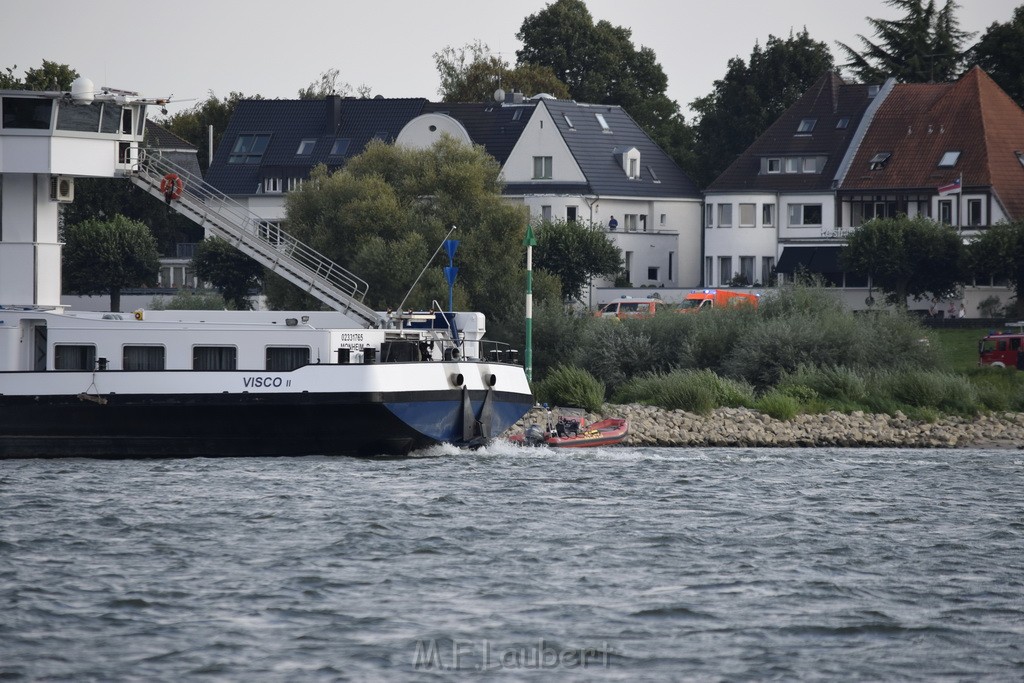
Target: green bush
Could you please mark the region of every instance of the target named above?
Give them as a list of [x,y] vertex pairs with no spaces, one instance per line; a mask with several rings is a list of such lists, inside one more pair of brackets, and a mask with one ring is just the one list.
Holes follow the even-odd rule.
[[756,400],[753,407],[759,411],[779,420],[790,420],[800,412],[800,403],[793,397],[774,390],[767,393]]
[[536,383],[535,390],[538,400],[553,405],[582,408],[590,412],[598,412],[604,403],[605,385],[585,370],[575,366],[568,365],[555,367],[543,381]]
[[666,374],[650,373],[633,378],[615,392],[613,400],[618,403],[643,403],[671,410],[678,409],[707,415],[716,407],[724,405],[734,407],[750,405],[753,401],[752,389],[743,383],[721,378],[708,370],[679,370]]

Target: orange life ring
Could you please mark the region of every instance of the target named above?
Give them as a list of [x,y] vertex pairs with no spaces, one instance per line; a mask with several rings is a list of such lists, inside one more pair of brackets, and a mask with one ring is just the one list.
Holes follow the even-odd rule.
[[184,186],[183,180],[176,174],[172,173],[168,173],[162,178],[160,185],[160,192],[170,199],[178,199],[182,195]]

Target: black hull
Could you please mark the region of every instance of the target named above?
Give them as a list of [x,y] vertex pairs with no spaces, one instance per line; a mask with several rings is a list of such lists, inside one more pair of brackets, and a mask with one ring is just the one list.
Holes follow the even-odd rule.
[[[222,457],[333,455],[362,456],[401,455],[445,441],[458,443],[463,437],[462,412],[449,391],[435,395],[283,394],[231,394],[176,396],[104,396],[105,403],[74,397],[22,397],[0,396],[0,458],[54,458],[77,457],[117,458]],[[528,409],[520,395],[493,396],[500,430]],[[414,426],[396,416],[389,404],[422,417],[422,423]],[[476,404],[483,403],[485,391],[469,397]]]

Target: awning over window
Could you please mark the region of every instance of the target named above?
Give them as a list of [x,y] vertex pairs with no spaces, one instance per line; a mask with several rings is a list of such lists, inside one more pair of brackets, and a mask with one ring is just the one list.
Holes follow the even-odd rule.
[[791,274],[799,270],[808,270],[810,262],[816,248],[814,247],[785,247],[781,256],[776,266],[776,272],[782,273]]
[[776,267],[776,272],[790,274],[803,270],[814,273],[833,273],[842,272],[839,263],[839,254],[842,247],[785,247]]

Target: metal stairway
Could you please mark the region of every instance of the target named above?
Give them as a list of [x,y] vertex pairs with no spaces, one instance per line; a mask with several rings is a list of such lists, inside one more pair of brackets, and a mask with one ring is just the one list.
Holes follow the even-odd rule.
[[334,309],[359,319],[368,327],[387,327],[387,319],[363,303],[368,287],[367,283],[276,226],[261,219],[237,202],[179,166],[158,155],[143,155],[130,177],[133,183],[162,201],[167,201],[160,185],[166,175],[175,174],[182,180],[182,191],[180,197],[169,202],[171,207],[206,229],[208,233],[223,239],[270,270],[280,275]]

